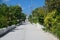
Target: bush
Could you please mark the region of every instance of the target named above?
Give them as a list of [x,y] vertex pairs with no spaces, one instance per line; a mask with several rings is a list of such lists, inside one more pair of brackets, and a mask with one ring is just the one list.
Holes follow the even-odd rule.
[[[17,5],[13,6],[9,6],[3,3],[4,4],[0,4],[0,28],[9,27],[7,26],[16,25],[18,23],[22,23],[20,22],[25,21],[26,17],[27,16],[23,13],[22,12],[22,8],[21,7]],[[23,20],[20,20],[21,19]],[[18,20],[20,21],[17,21]]]
[[7,27],[8,26],[8,22],[6,17],[2,16],[1,18],[0,16],[0,28]]
[[60,12],[56,10],[55,10],[50,13],[48,13],[44,20],[44,22],[45,30],[46,30],[53,33],[60,38]]
[[38,18],[39,23],[43,25],[44,23],[44,17],[45,15],[41,13],[40,14]]
[[46,11],[45,7],[38,7],[40,8],[36,8],[36,9],[32,11],[32,14],[30,18],[33,22],[34,23],[39,23],[43,25],[44,21],[44,16],[46,15],[45,12]]

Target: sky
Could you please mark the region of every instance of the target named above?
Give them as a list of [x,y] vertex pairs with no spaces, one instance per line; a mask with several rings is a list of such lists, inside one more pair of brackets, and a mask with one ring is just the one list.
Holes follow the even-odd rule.
[[23,12],[22,10],[22,12],[28,15],[31,14],[32,10],[34,10],[36,8],[41,7],[45,5],[45,1],[43,0],[0,0],[0,3],[3,2],[7,4],[8,5],[17,5],[17,4],[22,7]]

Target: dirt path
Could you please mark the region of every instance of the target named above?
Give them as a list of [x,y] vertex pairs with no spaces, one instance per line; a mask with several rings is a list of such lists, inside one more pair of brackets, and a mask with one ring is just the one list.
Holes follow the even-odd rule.
[[6,35],[4,37],[0,38],[0,40],[56,40],[58,39],[51,34],[46,32],[45,33],[42,29],[42,26],[38,24],[34,24],[26,23],[25,24],[17,27],[17,28]]

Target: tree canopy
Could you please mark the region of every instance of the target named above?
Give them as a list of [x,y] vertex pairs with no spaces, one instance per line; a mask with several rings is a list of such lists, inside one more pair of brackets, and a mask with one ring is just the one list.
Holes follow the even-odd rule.
[[[9,6],[3,3],[3,4],[0,4],[0,28],[7,27],[7,26],[10,26],[15,24],[16,25],[17,23],[20,23],[25,20],[24,18],[26,18],[26,15],[24,13],[22,13],[22,8],[19,6],[18,5],[15,5],[15,6]],[[22,18],[23,17],[23,18]],[[22,20],[21,19],[22,19]],[[19,20],[19,21],[18,21]]]

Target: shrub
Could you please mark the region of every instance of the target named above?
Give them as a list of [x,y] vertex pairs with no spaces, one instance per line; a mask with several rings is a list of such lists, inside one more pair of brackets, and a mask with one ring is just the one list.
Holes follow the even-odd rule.
[[8,25],[7,17],[2,16],[1,18],[0,16],[0,28],[7,27]]
[[50,13],[48,13],[44,20],[44,22],[45,30],[46,30],[53,33],[60,38],[60,12],[56,10],[55,10]]
[[[21,7],[17,5],[13,6],[9,6],[3,3],[4,4],[0,4],[0,28],[9,27],[7,26],[16,25],[18,23],[22,23],[20,22],[25,21],[26,17],[27,16],[23,13],[22,12],[22,8]],[[21,19],[23,20],[20,20]],[[20,21],[17,21],[18,20]]]
[[41,13],[40,14],[38,18],[39,23],[43,25],[44,23],[44,17],[45,15]]

